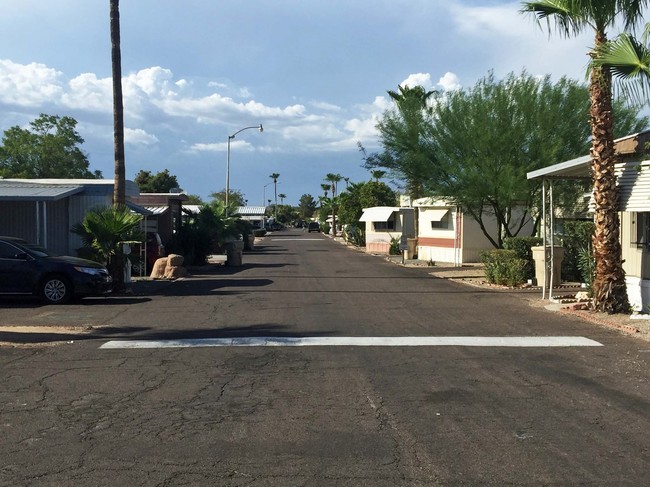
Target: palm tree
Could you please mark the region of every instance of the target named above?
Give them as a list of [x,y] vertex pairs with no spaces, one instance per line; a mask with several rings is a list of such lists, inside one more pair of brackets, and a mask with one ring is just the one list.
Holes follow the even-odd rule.
[[327,198],[328,192],[330,190],[331,186],[330,184],[323,184],[325,183],[321,184],[321,189],[323,189],[324,193],[324,197]]
[[281,201],[281,205],[285,204],[283,202],[283,201],[286,197],[286,194],[282,193],[278,194],[278,196],[279,197]]
[[336,208],[335,201],[337,190],[337,185],[343,178],[340,174],[328,173],[325,178],[325,180],[330,182],[331,186],[332,196],[332,232],[334,237],[336,237]]
[[374,181],[377,182],[386,175],[386,171],[378,170],[371,170],[370,172],[372,177],[376,180]]
[[269,177],[273,179],[274,187],[274,217],[277,218],[277,180],[281,174],[277,173],[272,173]]
[[121,74],[120,22],[119,11],[119,0],[110,0],[110,30],[112,65],[113,103],[114,133],[114,149],[115,167],[113,204],[117,206],[126,204],[125,193],[125,168],[123,106]]
[[[594,309],[610,313],[627,312],[629,308],[624,271],[622,264],[622,251],[619,239],[620,225],[617,205],[618,197],[614,171],[616,162],[613,132],[611,78],[609,67],[593,64],[590,68],[589,90],[590,94],[590,120],[592,131],[592,146],[591,150],[595,209],[595,231],[593,237],[593,245],[596,268],[594,283]],[[641,19],[648,0],[541,0],[522,3],[522,12],[534,14],[539,21],[546,20],[550,30],[553,19],[560,34],[569,37],[589,29],[593,30],[595,41],[589,56],[593,59],[607,41],[607,29],[620,21],[627,29],[635,26]]]

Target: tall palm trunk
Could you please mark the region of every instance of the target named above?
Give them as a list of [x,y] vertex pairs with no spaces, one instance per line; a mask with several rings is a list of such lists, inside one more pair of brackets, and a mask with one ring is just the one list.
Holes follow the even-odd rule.
[[120,24],[119,7],[119,0],[110,0],[110,26],[112,69],[113,95],[114,140],[114,148],[115,168],[113,205],[125,205],[125,169],[123,107],[121,72]]
[[[626,312],[629,308],[624,271],[622,264],[622,251],[619,238],[620,228],[618,209],[618,190],[616,185],[615,166],[617,159],[614,142],[613,133],[611,82],[611,72],[607,67],[592,69],[589,89],[591,102],[590,112],[592,131],[592,148],[591,148],[595,210],[595,232],[593,236],[593,246],[596,265],[594,284],[594,308],[599,311],[614,313]],[[604,33],[596,32],[595,50],[607,41]]]

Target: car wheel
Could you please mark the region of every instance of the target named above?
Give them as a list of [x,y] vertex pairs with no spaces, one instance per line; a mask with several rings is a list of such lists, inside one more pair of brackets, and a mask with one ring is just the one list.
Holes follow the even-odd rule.
[[49,304],[63,304],[69,302],[72,297],[72,287],[70,281],[66,278],[62,276],[48,276],[43,281],[41,285],[40,292],[42,299]]

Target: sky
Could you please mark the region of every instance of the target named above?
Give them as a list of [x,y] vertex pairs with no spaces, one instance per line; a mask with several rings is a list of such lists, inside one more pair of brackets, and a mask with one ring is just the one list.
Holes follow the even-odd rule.
[[[589,34],[567,40],[540,27],[533,17],[519,13],[520,2],[487,0],[191,0],[124,0],[120,1],[126,176],[131,181],[141,169],[155,173],[169,169],[185,192],[208,200],[210,193],[226,188],[228,138],[243,128],[263,125],[263,132],[249,128],[236,135],[230,146],[230,189],[242,191],[249,205],[261,205],[275,196],[270,174],[279,173],[277,193],[286,195],[283,203],[297,205],[302,194],[322,195],[321,185],[327,173],[337,173],[353,182],[370,180],[357,145],[361,143],[370,153],[380,149],[375,123],[391,105],[387,92],[401,85],[418,85],[442,91],[469,88],[491,71],[499,78],[526,70],[529,74],[585,80],[588,49],[593,44]],[[0,0],[0,133],[16,125],[26,128],[41,113],[75,118],[92,171],[101,170],[105,178],[112,179],[114,165],[109,0]]]

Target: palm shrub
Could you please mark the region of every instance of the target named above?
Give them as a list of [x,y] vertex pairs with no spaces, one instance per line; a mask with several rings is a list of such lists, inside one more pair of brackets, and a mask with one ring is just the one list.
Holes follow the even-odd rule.
[[514,251],[517,258],[524,260],[526,263],[524,280],[535,278],[535,267],[531,247],[541,245],[543,241],[540,237],[511,237],[504,239],[504,249]]
[[591,221],[568,221],[564,223],[564,229],[563,233],[559,238],[564,248],[564,256],[562,264],[562,272],[566,280],[583,282],[588,283],[588,277],[583,270],[582,255],[585,251],[592,249],[591,242],[595,227],[595,224]]
[[526,275],[527,261],[518,257],[514,250],[498,249],[489,251],[485,251],[480,254],[481,260],[485,267],[485,274],[487,281],[493,284],[512,286],[511,287],[519,285],[526,281]]
[[135,258],[135,256],[127,255],[124,251],[124,244],[135,244],[143,241],[144,237],[143,233],[140,229],[141,216],[133,212],[124,205],[107,207],[97,207],[89,211],[82,222],[74,226],[71,231],[81,237],[82,241],[90,256],[95,260],[106,265],[113,279],[114,291],[119,292],[124,290],[125,283],[124,274],[124,268],[127,258]]

